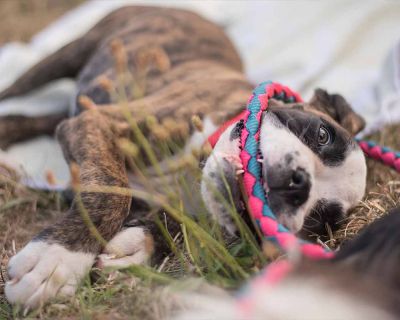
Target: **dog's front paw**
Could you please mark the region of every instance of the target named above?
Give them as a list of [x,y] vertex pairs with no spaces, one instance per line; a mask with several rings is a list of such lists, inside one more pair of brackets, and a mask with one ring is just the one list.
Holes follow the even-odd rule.
[[57,295],[64,296],[70,296],[74,294],[83,277],[88,273],[94,261],[95,255],[88,253],[71,251],[58,244],[50,244],[43,241],[31,241],[16,255],[10,259],[8,266],[8,272],[10,279],[6,284],[5,289],[5,293],[9,302],[15,304],[19,304],[29,309],[33,309],[44,303],[51,298]]
[[124,268],[133,265],[144,264],[148,260],[152,253],[153,249],[153,239],[150,234],[146,234],[144,228],[140,227],[130,227],[121,231],[107,244],[102,253],[97,258],[97,266],[100,268]]

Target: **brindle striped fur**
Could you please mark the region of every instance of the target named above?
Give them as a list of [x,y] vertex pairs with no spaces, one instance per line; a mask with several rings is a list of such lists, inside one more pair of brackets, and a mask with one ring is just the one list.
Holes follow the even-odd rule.
[[[111,51],[111,43],[118,38],[123,42],[127,55],[127,64],[134,77],[140,76],[135,68],[135,60],[139,54],[148,48],[159,47],[167,54],[171,67],[164,73],[155,68],[151,69],[146,78],[146,90],[142,98],[134,99],[133,95],[129,95],[129,110],[140,123],[148,115],[153,115],[160,119],[171,117],[177,120],[189,121],[192,115],[209,116],[218,124],[236,114],[243,108],[250,93],[252,86],[244,76],[240,59],[232,44],[221,28],[191,12],[164,8],[140,7],[125,7],[108,15],[83,36],[62,48],[33,67],[0,95],[1,99],[26,93],[52,80],[64,77],[77,77],[78,94],[88,95],[100,107],[95,110],[83,110],[77,102],[76,117],[63,121],[55,131],[68,163],[75,162],[80,166],[80,179],[83,186],[95,184],[128,187],[128,181],[124,158],[116,144],[118,139],[129,134],[119,107],[97,81],[102,74],[112,80],[116,80],[115,60]],[[130,209],[131,197],[110,194],[82,193],[82,200],[91,218],[103,237],[108,241],[121,229]],[[41,232],[37,237],[61,244],[70,249],[99,253],[102,247],[89,233],[74,203],[69,211],[54,225]],[[32,131],[32,126],[14,126],[20,130],[15,139],[1,138],[4,145],[55,129],[54,120],[43,130]],[[32,118],[31,125],[44,119]],[[0,120],[0,127],[4,124],[5,118]]]

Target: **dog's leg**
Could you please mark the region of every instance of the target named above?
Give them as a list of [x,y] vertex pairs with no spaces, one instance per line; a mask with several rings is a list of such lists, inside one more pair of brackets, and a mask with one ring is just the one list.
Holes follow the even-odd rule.
[[231,214],[229,211],[232,204],[230,200],[232,199],[236,210],[240,210],[240,190],[237,177],[242,173],[241,161],[239,157],[240,151],[240,121],[227,128],[218,141],[207,161],[203,170],[203,175],[201,185],[201,191],[204,202],[208,210],[217,220],[224,227],[233,235],[236,231],[236,227],[232,220]]
[[40,135],[53,135],[58,124],[68,116],[65,112],[60,114],[55,114],[33,117],[18,115],[12,115],[0,117],[0,148],[5,149],[12,144],[18,142],[33,138]]
[[68,44],[35,65],[14,82],[13,84],[0,93],[0,100],[25,94],[51,81],[65,77],[75,77],[92,53],[98,43],[95,41],[83,41],[85,38],[80,38]]
[[[89,229],[82,218],[79,204],[75,197],[73,205],[67,214],[55,224],[46,229],[36,236],[26,247],[10,260],[8,270],[11,280],[6,284],[5,291],[8,300],[13,303],[19,303],[31,308],[36,306],[57,294],[70,295],[74,293],[81,280],[87,273],[93,264],[96,256],[101,252],[102,245]],[[96,110],[83,112],[79,117],[64,121],[58,128],[57,136],[63,148],[66,159],[69,163],[74,162],[80,166],[80,180],[81,188],[97,185],[102,186],[129,187],[124,159],[116,143],[119,133],[108,119]],[[131,200],[129,196],[116,194],[89,192],[84,191],[80,194],[81,202],[102,238],[106,241],[110,241],[121,228],[124,220],[128,213]]]
[[112,30],[117,30],[127,24],[130,18],[155,9],[151,7],[137,6],[131,6],[116,10],[102,19],[91,29],[86,34],[64,46],[35,65],[20,77],[10,86],[0,93],[0,100],[25,94],[51,81],[66,77],[75,78],[91,57],[103,39],[110,34]]

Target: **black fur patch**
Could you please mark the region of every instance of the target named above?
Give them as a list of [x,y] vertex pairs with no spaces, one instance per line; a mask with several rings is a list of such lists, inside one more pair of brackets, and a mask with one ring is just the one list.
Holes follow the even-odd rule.
[[232,130],[230,134],[230,141],[236,140],[236,139],[240,138],[242,130],[243,130],[244,126],[244,121],[243,119],[239,121]]
[[[295,214],[297,208],[303,204],[308,200],[311,187],[312,186],[310,176],[303,168],[297,168],[297,172],[303,176],[303,182],[297,186],[291,186],[292,180],[293,182],[294,171],[290,170],[286,170],[286,167],[279,163],[276,165],[271,167],[264,173],[264,177],[268,183],[269,188],[268,197],[268,201],[272,210],[278,214],[281,212],[285,212],[289,214]],[[290,156],[284,158],[287,166],[291,160]],[[286,209],[283,209],[284,205]]]
[[310,215],[305,219],[304,226],[305,231],[309,233],[316,234],[323,237],[328,236],[326,225],[328,225],[332,231],[336,231],[340,226],[343,222],[344,218],[344,211],[342,205],[338,202],[333,200],[321,199],[317,203],[311,211]]
[[[349,150],[353,149],[352,139],[350,135],[343,129],[323,119],[318,116],[302,110],[289,108],[271,108],[271,110],[286,127],[294,134],[319,157],[324,164],[331,167],[340,166],[344,161]],[[318,145],[318,140],[319,130],[321,126],[325,127],[329,132],[331,136],[331,143],[323,146]]]

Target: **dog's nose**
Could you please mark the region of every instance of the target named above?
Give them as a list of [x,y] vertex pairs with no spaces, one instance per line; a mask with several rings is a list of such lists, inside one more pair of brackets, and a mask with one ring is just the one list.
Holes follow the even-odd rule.
[[297,169],[292,172],[291,180],[289,184],[289,187],[293,189],[302,189],[306,187],[309,183],[309,175],[302,169]]
[[274,198],[278,197],[285,203],[296,207],[300,206],[306,202],[309,196],[310,191],[311,187],[310,175],[302,168],[298,168],[294,170],[290,169],[274,168],[270,168],[267,172],[266,179],[270,195],[273,195]]

